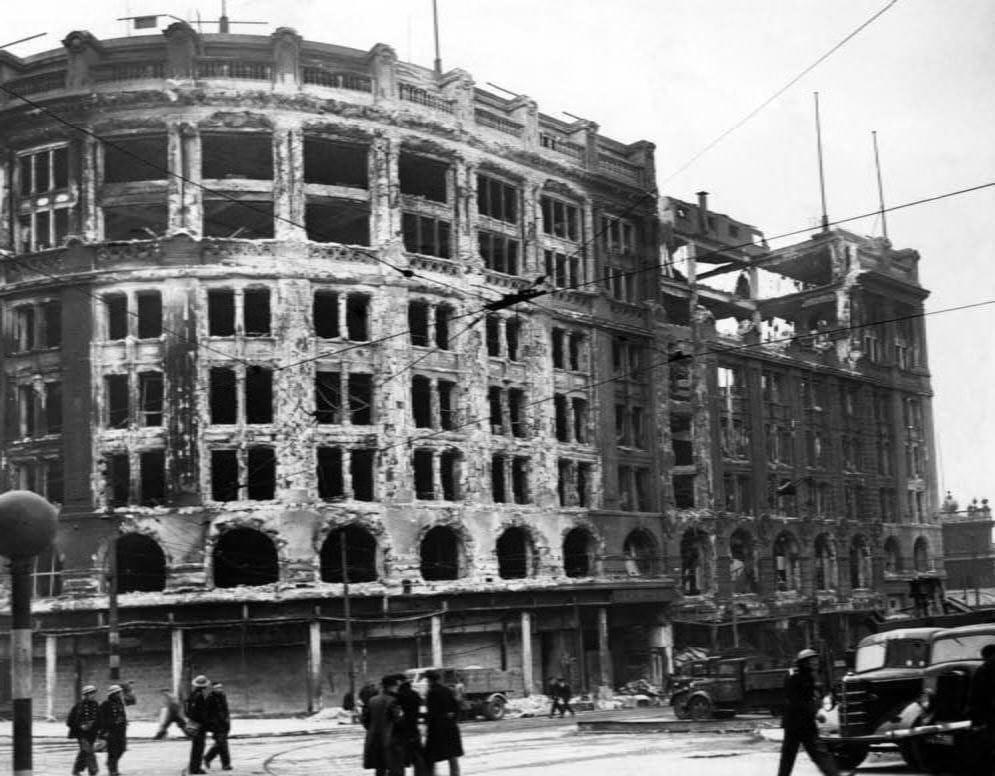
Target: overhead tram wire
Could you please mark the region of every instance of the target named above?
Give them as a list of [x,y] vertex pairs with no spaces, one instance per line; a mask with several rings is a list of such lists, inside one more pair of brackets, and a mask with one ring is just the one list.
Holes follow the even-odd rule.
[[700,150],[687,162],[672,173],[662,181],[661,186],[668,183],[691,166],[699,159],[723,140],[750,120],[820,64],[827,59],[894,6],[899,0],[891,0],[886,6],[880,9],[793,78],[758,106]]

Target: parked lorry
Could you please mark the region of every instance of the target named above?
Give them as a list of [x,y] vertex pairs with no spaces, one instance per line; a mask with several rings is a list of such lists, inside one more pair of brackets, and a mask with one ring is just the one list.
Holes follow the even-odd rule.
[[841,678],[834,690],[835,707],[827,708],[822,715],[821,734],[841,769],[850,770],[860,765],[871,749],[893,748],[897,746],[907,763],[914,766],[915,760],[910,741],[899,733],[913,726],[921,711],[916,704],[922,692],[926,668],[929,663],[932,637],[943,629],[932,627],[917,627],[886,631],[870,635],[859,642],[854,655],[852,671]]
[[704,720],[714,717],[731,717],[740,712],[762,710],[779,715],[784,704],[784,684],[787,668],[771,667],[768,661],[756,656],[738,656],[734,657],[713,657],[690,663],[686,674],[675,678],[671,704],[678,719]]
[[978,755],[980,746],[990,745],[972,729],[968,707],[969,690],[974,673],[982,663],[980,652],[985,645],[995,643],[995,623],[990,622],[941,630],[933,635],[929,666],[925,669],[922,693],[917,703],[911,705],[904,715],[915,718],[908,730],[903,732],[918,768],[931,772],[948,772],[969,771]]
[[404,673],[411,681],[413,686],[424,698],[427,686],[425,673],[430,670],[438,672],[441,683],[451,688],[455,693],[465,717],[472,718],[479,716],[489,720],[498,720],[504,717],[509,696],[523,692],[524,686],[521,670],[505,670],[485,668],[422,667],[409,669]]

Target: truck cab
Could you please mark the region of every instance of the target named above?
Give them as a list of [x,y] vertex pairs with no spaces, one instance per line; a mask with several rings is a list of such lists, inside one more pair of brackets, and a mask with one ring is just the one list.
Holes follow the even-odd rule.
[[838,720],[835,731],[823,728],[822,736],[842,769],[856,768],[865,758],[871,749],[891,748],[897,745],[907,763],[914,764],[913,754],[906,742],[896,738],[896,731],[906,730],[914,723],[918,708],[915,704],[922,692],[925,673],[929,663],[932,639],[941,628],[920,627],[890,630],[870,635],[859,641],[855,652],[853,670],[841,679],[836,692],[837,705],[827,716],[835,714]]

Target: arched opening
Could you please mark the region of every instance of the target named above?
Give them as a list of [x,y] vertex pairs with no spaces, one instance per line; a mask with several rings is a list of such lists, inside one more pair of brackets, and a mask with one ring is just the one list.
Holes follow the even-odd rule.
[[166,558],[159,544],[149,537],[139,534],[125,534],[117,539],[116,544],[118,580],[118,593],[137,592],[156,592],[165,590],[166,580]]
[[828,534],[820,534],[815,540],[815,586],[816,590],[828,591],[837,589],[838,584],[838,576],[837,555],[834,541]]
[[733,532],[730,538],[730,572],[733,592],[740,594],[759,594],[759,587],[757,574],[755,544],[754,538],[748,530],[741,528]]
[[850,547],[850,580],[852,589],[867,588],[871,587],[871,556],[870,547],[867,540],[864,536],[859,535],[853,538]]
[[514,579],[525,578],[531,575],[533,567],[533,549],[531,539],[525,530],[520,527],[510,527],[504,531],[497,541],[496,547],[499,571],[499,576],[504,579]]
[[883,549],[884,553],[884,572],[887,574],[897,574],[903,572],[903,561],[901,551],[900,543],[896,537],[890,537],[885,540]]
[[248,528],[235,528],[221,535],[218,540],[213,555],[215,587],[228,588],[242,585],[255,586],[270,584],[278,581],[278,560],[276,548],[269,536],[257,530]]
[[915,571],[920,572],[924,572],[929,571],[929,545],[927,540],[923,537],[918,537],[915,542],[913,549],[913,556]]
[[629,575],[636,576],[648,576],[653,574],[656,567],[656,545],[651,535],[643,529],[634,529],[626,538],[623,545],[623,551],[626,561],[626,568]]
[[455,531],[451,528],[443,526],[437,526],[430,529],[423,537],[420,546],[420,568],[423,579],[427,581],[446,580],[454,580],[460,577],[462,573],[460,558],[460,541]]
[[[325,582],[340,583],[346,581],[352,583],[370,582],[378,579],[377,558],[377,541],[369,531],[359,525],[348,525],[331,532],[324,542],[321,552],[321,580]],[[345,574],[343,574],[343,553],[345,560]]]
[[592,559],[593,541],[590,533],[585,528],[572,528],[564,538],[562,547],[564,571],[567,577],[585,577],[591,575],[593,566]]
[[800,587],[800,574],[798,544],[796,540],[790,533],[783,532],[776,537],[773,550],[774,554],[777,589],[781,591],[797,591]]
[[710,588],[710,577],[711,543],[709,535],[701,529],[690,529],[684,532],[681,542],[682,590],[685,595],[699,595],[707,592]]
[[62,594],[62,575],[63,567],[61,559],[54,545],[50,545],[36,557],[33,565],[32,586],[33,597],[54,597]]

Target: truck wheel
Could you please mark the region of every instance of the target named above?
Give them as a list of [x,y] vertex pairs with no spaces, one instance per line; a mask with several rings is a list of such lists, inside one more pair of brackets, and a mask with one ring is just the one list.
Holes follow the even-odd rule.
[[506,708],[506,704],[503,698],[492,698],[483,703],[481,707],[481,712],[485,719],[492,721],[496,721],[501,719],[505,716]]
[[688,716],[693,720],[706,720],[712,718],[712,705],[709,699],[704,696],[697,695],[689,699],[688,704]]
[[852,770],[858,767],[865,759],[870,748],[866,745],[852,744],[836,745],[831,748],[831,752],[840,770]]
[[689,718],[688,707],[688,696],[685,692],[672,697],[671,701],[671,705],[674,711],[675,717],[680,720],[685,720]]

